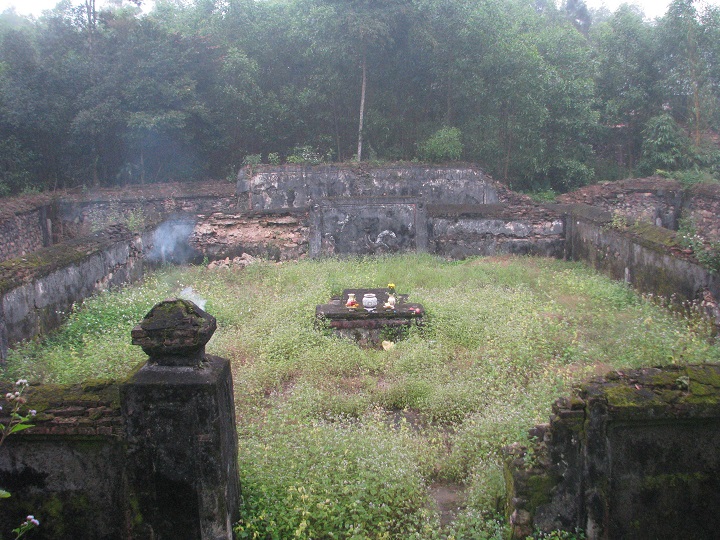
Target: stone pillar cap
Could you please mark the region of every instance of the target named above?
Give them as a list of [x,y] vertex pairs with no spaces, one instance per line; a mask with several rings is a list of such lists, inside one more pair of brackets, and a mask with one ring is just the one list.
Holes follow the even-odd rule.
[[190,301],[182,299],[169,299],[155,305],[140,323],[131,331],[132,345],[139,345],[150,358],[150,362],[167,366],[199,366],[205,357],[205,346],[216,329],[216,319]]

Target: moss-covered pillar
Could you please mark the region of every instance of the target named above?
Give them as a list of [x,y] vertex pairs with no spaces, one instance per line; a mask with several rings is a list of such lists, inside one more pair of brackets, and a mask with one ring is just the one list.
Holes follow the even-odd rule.
[[205,346],[216,328],[216,320],[191,302],[183,300],[169,300],[157,304],[132,332],[133,344],[140,345],[149,356],[149,361],[122,387],[122,408],[127,427],[128,455],[128,479],[131,496],[129,527],[131,537],[157,539],[232,539],[232,522],[238,520],[239,488],[237,461],[237,440],[231,372],[229,360],[205,355]]

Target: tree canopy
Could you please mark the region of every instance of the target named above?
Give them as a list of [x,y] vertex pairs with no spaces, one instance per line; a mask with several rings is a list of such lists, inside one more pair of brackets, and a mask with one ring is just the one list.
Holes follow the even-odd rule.
[[35,20],[6,11],[0,17],[0,194],[52,188],[232,177],[242,162],[323,160],[461,160],[475,163],[514,188],[565,191],[589,182],[664,169],[702,167],[714,174],[720,171],[720,155],[714,134],[720,130],[720,9],[688,0],[673,0],[665,17],[649,22],[636,8],[625,5],[613,13],[589,10],[582,0],[557,3],[544,0],[161,0],[145,15],[136,1],[117,0],[100,10],[94,0],[65,0]]

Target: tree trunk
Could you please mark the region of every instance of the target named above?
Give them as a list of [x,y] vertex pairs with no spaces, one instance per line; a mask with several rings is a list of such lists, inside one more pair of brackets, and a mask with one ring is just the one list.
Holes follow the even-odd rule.
[[358,162],[362,161],[362,152],[363,132],[364,110],[365,103],[367,66],[366,65],[366,49],[363,45],[362,64],[362,76],[361,95],[359,119],[358,143],[357,156]]
[[447,68],[448,66],[446,77],[447,75],[446,102],[446,113],[445,122],[447,126],[453,126],[452,87],[453,79],[452,60],[452,56],[451,54],[447,60]]

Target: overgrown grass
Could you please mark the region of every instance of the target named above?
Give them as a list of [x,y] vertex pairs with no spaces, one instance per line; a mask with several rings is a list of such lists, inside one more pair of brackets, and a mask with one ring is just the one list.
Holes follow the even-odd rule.
[[[720,360],[720,349],[709,341],[711,325],[689,312],[671,312],[576,263],[530,258],[491,258],[449,263],[426,255],[250,265],[246,270],[169,269],[153,275],[143,286],[101,295],[73,313],[67,326],[44,344],[30,344],[13,351],[5,375],[60,383],[101,376],[120,377],[144,358],[140,350],[130,346],[130,330],[155,303],[190,286],[207,300],[206,310],[218,319],[218,329],[207,351],[232,359],[235,384],[243,496],[242,520],[236,529],[240,538],[501,538],[504,526],[493,517],[505,492],[498,454],[503,445],[525,439],[528,427],[547,420],[553,399],[583,377],[617,368]],[[361,349],[354,343],[335,337],[314,323],[314,308],[342,287],[382,287],[391,282],[426,308],[428,324],[388,351]],[[442,528],[428,487],[433,482],[463,483],[466,487],[466,507],[452,524]]]

